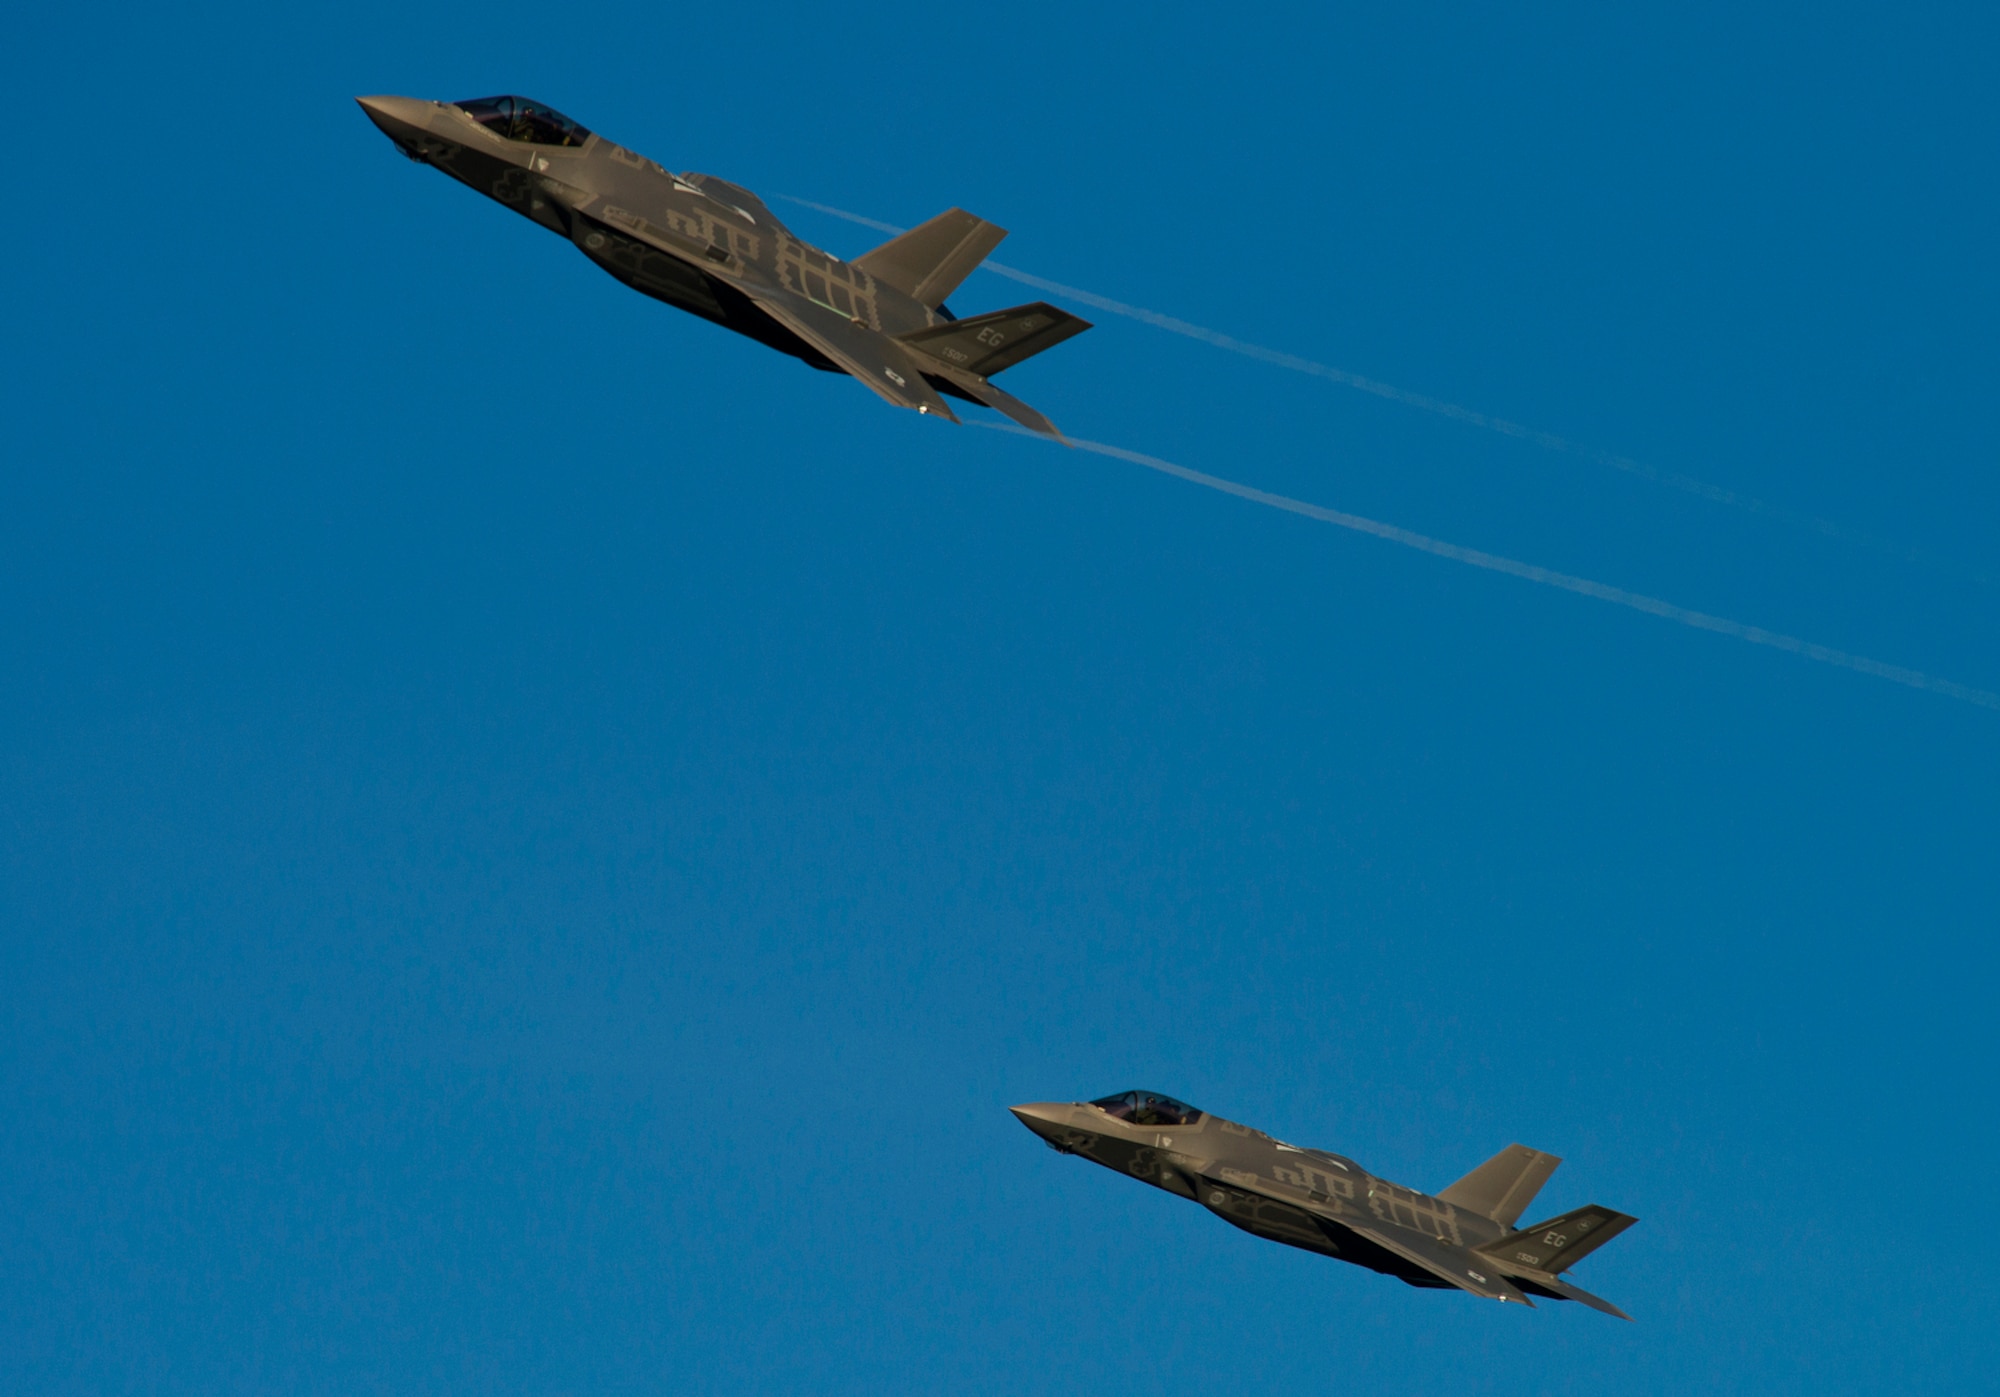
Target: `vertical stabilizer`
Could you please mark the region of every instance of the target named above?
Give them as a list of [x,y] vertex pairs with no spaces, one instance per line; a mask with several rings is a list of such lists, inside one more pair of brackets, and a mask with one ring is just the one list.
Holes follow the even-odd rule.
[[952,209],[901,235],[854,260],[853,264],[867,271],[873,277],[935,310],[1004,239],[1007,231],[960,209]]
[[1551,1275],[1560,1273],[1637,1222],[1633,1217],[1593,1204],[1558,1216],[1474,1249],[1508,1269],[1526,1267]]
[[1520,1216],[1561,1162],[1561,1158],[1514,1143],[1438,1194],[1440,1200],[1513,1228]]

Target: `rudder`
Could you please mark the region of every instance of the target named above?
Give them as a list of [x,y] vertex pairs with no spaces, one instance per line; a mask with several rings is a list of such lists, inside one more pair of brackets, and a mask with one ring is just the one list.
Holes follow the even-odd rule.
[[1038,302],[970,317],[896,336],[902,343],[942,362],[985,378],[992,376],[1093,327],[1090,323],[1046,303]]
[[1559,1157],[1514,1143],[1436,1195],[1438,1199],[1512,1228],[1522,1213],[1562,1161]]
[[1474,1249],[1503,1267],[1524,1266],[1551,1276],[1563,1271],[1634,1224],[1635,1218],[1598,1205],[1586,1205]]
[[935,310],[998,245],[1008,232],[956,207],[862,255],[852,262],[877,280],[906,294]]

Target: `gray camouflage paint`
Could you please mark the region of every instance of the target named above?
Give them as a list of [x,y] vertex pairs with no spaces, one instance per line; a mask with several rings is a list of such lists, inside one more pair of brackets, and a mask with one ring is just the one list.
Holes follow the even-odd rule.
[[[1620,1318],[1630,1318],[1610,1303],[1561,1279],[1560,1272],[1632,1224],[1633,1218],[1593,1204],[1518,1230],[1501,1220],[1381,1178],[1344,1156],[1289,1145],[1259,1130],[1204,1113],[1185,1125],[1134,1125],[1090,1103],[1037,1103],[1010,1108],[1017,1119],[1057,1151],[1082,1157],[1195,1203],[1254,1235],[1363,1266],[1423,1288],[1455,1287],[1489,1299],[1533,1306],[1529,1295],[1577,1301]],[[1516,1146],[1443,1192],[1509,1199],[1515,1213],[1559,1160]],[[1494,1168],[1536,1175],[1526,1191],[1491,1187]],[[1474,1181],[1489,1176],[1484,1190]]]
[[[892,404],[956,421],[941,394],[983,403],[1036,430],[1060,437],[1049,420],[991,384],[990,375],[1089,326],[1043,303],[957,321],[854,264],[798,239],[752,192],[712,176],[673,173],[656,162],[591,133],[579,146],[532,144],[500,135],[454,104],[391,96],[357,98],[369,118],[411,159],[430,165],[567,240],[619,281],[649,296],[722,325],[825,370],[850,373]],[[999,239],[1003,232],[954,210],[954,217]]]

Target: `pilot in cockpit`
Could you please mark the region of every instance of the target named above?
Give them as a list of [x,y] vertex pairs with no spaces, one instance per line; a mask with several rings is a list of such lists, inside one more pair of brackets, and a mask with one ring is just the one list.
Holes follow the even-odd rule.
[[564,147],[582,147],[589,138],[590,132],[547,105],[517,96],[500,96],[465,100],[452,103],[502,138],[530,144]]
[[1131,1126],[1178,1126],[1191,1124],[1203,1114],[1198,1109],[1161,1094],[1143,1091],[1128,1091],[1089,1103]]

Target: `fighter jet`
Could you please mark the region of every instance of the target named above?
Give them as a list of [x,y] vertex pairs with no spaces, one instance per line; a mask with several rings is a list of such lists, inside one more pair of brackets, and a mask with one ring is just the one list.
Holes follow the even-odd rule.
[[1038,1103],[1010,1108],[1020,1121],[1059,1153],[1074,1154],[1206,1207],[1227,1222],[1257,1236],[1346,1261],[1424,1288],[1457,1288],[1490,1299],[1532,1306],[1531,1296],[1576,1301],[1619,1318],[1631,1318],[1614,1305],[1561,1279],[1562,1272],[1633,1224],[1636,1219],[1597,1205],[1573,1209],[1530,1227],[1516,1227],[1519,1217],[1561,1160],[1515,1143],[1433,1197],[1373,1175],[1345,1156],[1289,1145],[1255,1129],[1222,1119],[1155,1092],[1128,1091],[1087,1103]]
[[849,373],[892,404],[957,421],[944,396],[984,404],[1037,432],[1061,437],[1046,417],[993,385],[992,376],[1083,331],[1090,324],[1042,302],[956,319],[944,302],[1005,236],[1005,230],[955,208],[848,263],[797,238],[752,192],[709,175],[671,173],[657,163],[593,133],[544,104],[513,95],[445,103],[377,95],[356,99],[369,117],[408,157],[436,168],[566,239],[611,275],[636,290],[799,358],[816,369]]

